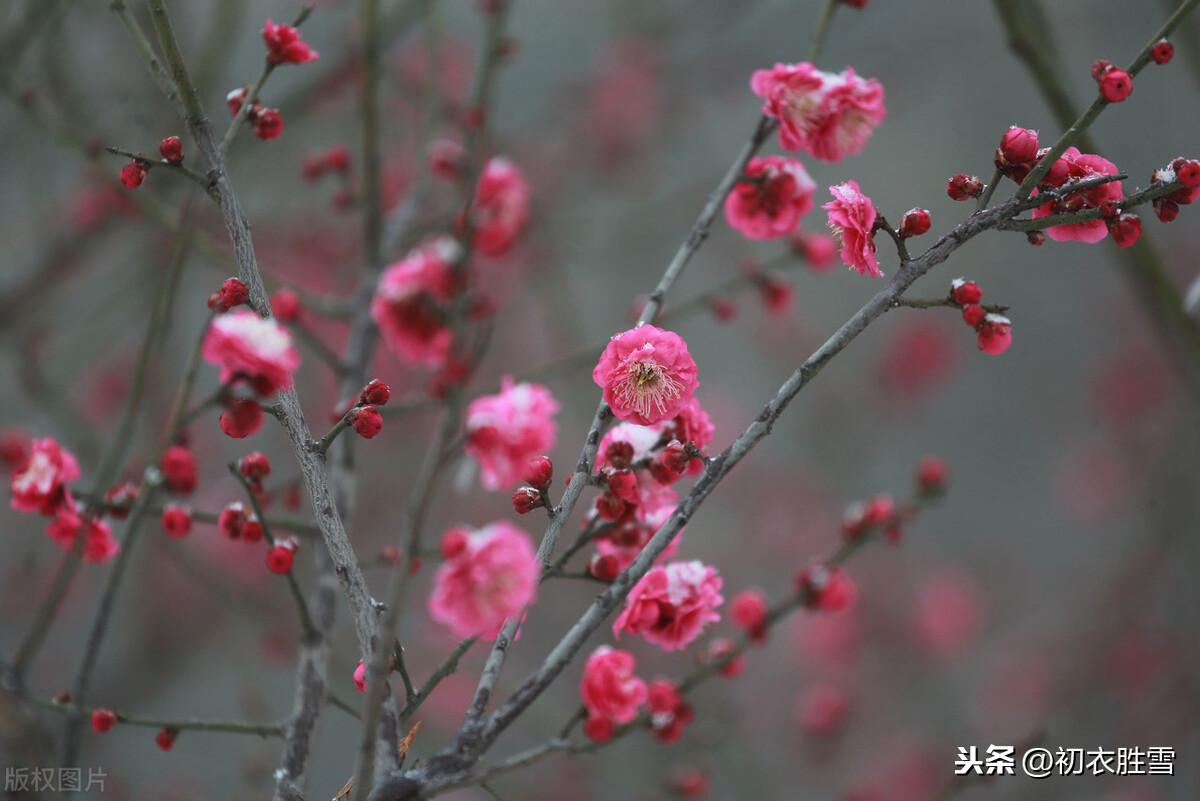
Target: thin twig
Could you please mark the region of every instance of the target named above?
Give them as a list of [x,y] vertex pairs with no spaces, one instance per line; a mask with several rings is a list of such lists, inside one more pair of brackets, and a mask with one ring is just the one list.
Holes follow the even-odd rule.
[[[120,724],[130,726],[181,731],[204,731],[255,735],[262,737],[281,737],[285,728],[279,724],[260,724],[238,721],[205,720],[192,718],[180,719],[160,719],[129,715],[117,712],[117,719]],[[31,704],[38,707],[80,717],[89,715],[98,708],[70,703],[64,704],[53,701],[45,701],[37,699],[28,699]]]

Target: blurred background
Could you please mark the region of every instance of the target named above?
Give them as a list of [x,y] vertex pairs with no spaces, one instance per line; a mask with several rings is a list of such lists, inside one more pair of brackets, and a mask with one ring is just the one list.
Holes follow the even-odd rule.
[[[694,697],[698,719],[674,747],[637,734],[592,757],[555,758],[492,785],[502,799],[654,799],[693,789],[702,770],[712,798],[840,798],[918,801],[945,796],[958,746],[1039,742],[1046,747],[1174,746],[1175,777],[1024,779],[953,788],[967,798],[1195,799],[1200,785],[1196,566],[1198,407],[1122,275],[1113,243],[1027,245],[1024,235],[992,233],[972,241],[909,293],[938,298],[960,274],[981,282],[987,301],[1010,306],[1015,345],[1000,358],[983,355],[952,309],[893,311],[877,322],[804,391],[768,439],[723,484],[686,530],[679,555],[719,566],[728,597],[749,586],[781,598],[799,567],[834,550],[844,505],[882,491],[907,496],[919,458],[936,453],[952,471],[947,497],[911,527],[901,547],[870,546],[849,567],[861,591],[855,609],[837,616],[796,615],[749,657],[742,677],[708,683]],[[738,2],[517,0],[509,21],[513,51],[500,72],[490,122],[493,150],[517,161],[533,186],[532,225],[513,254],[487,263],[483,279],[498,304],[492,347],[478,373],[479,386],[602,343],[629,322],[754,124],[759,104],[746,85],[752,70],[806,57],[819,0]],[[34,33],[16,64],[0,52],[6,100],[0,108],[0,406],[6,431],[56,437],[80,457],[86,480],[113,429],[172,240],[146,208],[178,220],[187,183],[155,172],[134,197],[116,179],[122,160],[99,152],[96,143],[152,153],[161,137],[182,132],[106,3],[62,3]],[[913,205],[932,211],[930,243],[970,211],[945,197],[945,179],[955,171],[990,176],[992,152],[1007,125],[1035,127],[1049,143],[1060,131],[988,3],[876,3],[836,14],[820,66],[880,78],[889,114],[863,153],[836,164],[806,162],[820,189],[852,177],[894,223]],[[281,720],[291,710],[296,632],[286,588],[262,569],[261,555],[201,524],[179,542],[153,528],[138,547],[92,687],[94,702],[146,716]],[[360,272],[357,5],[322,1],[302,30],[322,60],[275,72],[262,98],[284,114],[285,132],[269,143],[244,134],[232,148],[230,172],[252,224],[260,262],[273,278],[313,294],[348,298]],[[749,243],[718,218],[711,237],[674,290],[670,310],[754,264],[771,263],[795,290],[788,309],[768,309],[753,288],[736,295],[737,317],[722,324],[702,309],[671,324],[689,341],[720,449],[735,437],[800,361],[883,284],[833,266],[819,270],[781,243]],[[435,75],[449,119],[462,110],[481,27],[477,5],[461,0],[425,5],[385,0],[391,33],[384,77],[385,196],[390,207],[408,194],[424,166],[424,86]],[[169,754],[155,748],[152,730],[121,727],[103,738],[86,731],[81,763],[107,770],[106,798],[263,798],[272,793],[279,741],[186,731]],[[1144,186],[1151,171],[1196,146],[1200,18],[1178,34],[1176,60],[1144,72],[1130,101],[1105,113],[1092,131],[1104,154]],[[262,20],[290,21],[300,6],[288,0],[174,2],[177,28],[218,131],[225,127],[224,95],[259,74]],[[127,477],[135,479],[157,439],[211,291],[231,270],[219,215],[198,197],[193,218],[219,249],[189,249],[179,299],[134,437]],[[1046,4],[1063,81],[1078,106],[1092,99],[1091,60],[1129,60],[1167,16],[1169,3],[1063,0]],[[357,449],[361,470],[352,539],[364,562],[397,541],[398,514],[431,432],[434,411],[418,403]],[[61,555],[38,518],[0,511],[0,654],[10,657],[46,593]],[[221,436],[214,412],[189,428],[202,479],[192,506],[213,512],[242,493],[223,466],[253,448],[271,456],[277,505],[297,474],[285,435],[270,422],[249,441]],[[85,565],[29,679],[31,694],[44,699],[71,685],[107,566]],[[584,582],[547,584],[499,685],[510,692],[595,594]],[[467,465],[453,466],[432,510],[428,542],[449,525],[514,518],[507,492],[484,493]],[[553,457],[561,472],[575,460],[597,398],[589,360],[546,379],[563,405]],[[315,742],[309,797],[332,798],[353,768],[359,727],[343,712],[326,710]],[[423,709],[417,755],[440,748],[459,724],[485,652],[477,647]],[[496,746],[500,756],[553,735],[577,703],[578,664]],[[413,676],[425,677],[455,644],[422,608],[432,570],[423,570],[403,635]],[[1143,213],[1146,230],[1179,288],[1196,277],[1197,229],[1188,209],[1169,227]],[[330,371],[307,349],[298,383],[310,422],[320,432],[337,398]],[[334,691],[353,702],[357,643],[342,607],[329,670]],[[304,179],[305,156],[341,143],[352,149],[351,181]],[[424,396],[429,377],[380,352],[372,370],[406,400]],[[681,676],[702,647],[671,656],[632,640],[641,675]],[[306,311],[305,325],[340,352],[346,325]],[[0,6],[4,33],[20,32],[28,1]],[[306,540],[296,573],[304,585],[315,543]],[[387,568],[368,569],[375,595],[385,593]],[[42,713],[47,734],[61,733],[62,716]],[[199,396],[216,386],[215,370],[204,368]],[[448,203],[435,186],[431,216]],[[819,209],[803,227],[822,232]],[[882,242],[884,272],[897,265]],[[517,519],[536,539],[540,522]]]

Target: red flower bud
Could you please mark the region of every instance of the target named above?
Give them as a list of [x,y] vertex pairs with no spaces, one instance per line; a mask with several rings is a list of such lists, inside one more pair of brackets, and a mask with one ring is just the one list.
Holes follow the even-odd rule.
[[240,439],[252,435],[262,426],[263,413],[257,401],[248,398],[244,399],[232,398],[226,401],[226,405],[219,418],[219,424],[223,432],[231,438]]
[[230,309],[247,303],[249,299],[249,289],[242,280],[236,277],[231,277],[224,280],[218,291],[220,311],[226,311]]
[[252,482],[260,481],[270,473],[271,469],[270,461],[266,455],[260,452],[255,451],[247,454],[241,458],[238,464],[239,470],[243,476]]
[[899,235],[905,238],[922,235],[928,231],[931,226],[931,216],[927,210],[919,208],[913,208],[904,214],[901,220],[899,231]]
[[605,459],[609,465],[615,469],[628,469],[632,461],[634,454],[634,449],[631,443],[617,440],[609,444],[605,452]]
[[450,529],[444,533],[440,544],[440,548],[443,558],[448,560],[454,558],[465,551],[468,545],[468,536],[462,529]]
[[155,742],[158,748],[163,751],[169,751],[173,748],[178,734],[178,730],[169,728],[165,728],[158,731],[155,736]]
[[163,159],[174,164],[181,164],[184,159],[181,139],[177,136],[170,136],[161,140],[159,144],[159,152]]
[[195,490],[197,482],[197,475],[196,466],[193,454],[186,446],[176,445],[170,447],[164,452],[159,465],[165,484],[169,490],[182,494],[189,494]]
[[131,161],[123,166],[119,173],[119,178],[123,186],[128,189],[133,189],[139,187],[143,182],[148,172],[147,168],[143,163],[136,161]]
[[917,471],[917,482],[919,487],[923,492],[931,494],[942,492],[945,488],[948,478],[948,469],[942,460],[934,456],[927,456],[919,463]]
[[390,399],[390,389],[388,385],[379,379],[371,379],[364,387],[360,395],[360,403],[378,406],[385,406]]
[[1112,67],[1105,71],[1099,80],[1100,93],[1104,100],[1110,103],[1122,102],[1129,97],[1133,90],[1133,80],[1131,75],[1123,69]]
[[1108,229],[1118,247],[1126,248],[1132,246],[1140,237],[1142,228],[1139,215],[1130,213],[1122,213],[1119,217],[1108,222]]
[[138,495],[138,486],[130,482],[126,481],[112,487],[105,493],[105,499],[109,515],[116,519],[124,519],[128,516],[132,506]]
[[594,554],[588,564],[588,573],[599,580],[610,583],[616,579],[620,572],[620,567],[617,558],[611,554]]
[[1031,129],[1012,126],[1004,133],[998,150],[1007,164],[1012,165],[1024,164],[1034,161],[1037,157],[1040,143],[1037,132]]
[[1175,222],[1175,218],[1179,216],[1179,204],[1169,198],[1162,197],[1154,201],[1154,214],[1164,223]]
[[1200,161],[1192,160],[1183,160],[1175,169],[1176,177],[1183,185],[1189,189],[1200,187]]
[[1150,57],[1156,64],[1163,65],[1171,61],[1174,54],[1174,47],[1172,43],[1165,39],[1161,39],[1154,44],[1150,52]]
[[967,325],[973,328],[977,328],[986,316],[986,310],[979,304],[969,304],[963,307],[962,314],[962,318]]
[[544,455],[538,455],[529,460],[525,473],[524,480],[533,487],[543,490],[549,487],[553,476],[553,464],[550,458]]
[[1001,315],[988,313],[977,329],[977,343],[980,350],[989,355],[999,355],[1005,352],[1011,345],[1011,320]]
[[366,439],[371,439],[378,435],[383,427],[383,420],[382,416],[376,407],[371,405],[365,405],[350,411],[350,424],[358,435]]
[[514,510],[519,514],[526,514],[542,505],[542,495],[540,491],[533,487],[524,486],[515,490],[511,498]]
[[615,725],[611,719],[599,716],[589,716],[583,726],[584,735],[594,742],[603,743],[611,739],[614,733]]
[[254,543],[261,541],[264,535],[264,529],[260,520],[254,515],[250,513],[247,517],[241,528],[241,537],[245,542]]
[[659,457],[663,465],[675,474],[681,474],[685,472],[691,460],[692,456],[688,447],[676,440],[672,440],[664,448]]
[[181,538],[187,535],[190,531],[192,519],[190,510],[186,507],[174,504],[167,504],[164,508],[160,520],[163,531],[169,536],[175,538]]
[[273,573],[282,575],[290,572],[293,566],[295,555],[295,548],[287,545],[278,544],[273,546],[267,551],[266,558],[266,564],[268,569]]
[[118,720],[116,713],[107,708],[96,708],[91,715],[91,724],[93,729],[98,733],[105,733],[111,730]]
[[273,140],[280,135],[284,127],[283,117],[277,109],[267,108],[260,108],[254,112],[253,123],[255,136],[265,141]]
[[293,322],[299,318],[302,310],[302,305],[298,295],[292,290],[282,287],[272,294],[270,302],[273,314],[279,320],[285,322]]
[[724,297],[715,297],[710,299],[709,306],[711,312],[715,320],[723,323],[732,321],[736,316],[737,306],[731,299]]
[[1045,234],[1041,231],[1029,231],[1026,236],[1028,243],[1033,246],[1038,247],[1042,246],[1045,241]]
[[631,469],[613,471],[607,475],[607,482],[609,490],[620,499],[631,504],[637,504],[639,500],[638,491],[638,482],[635,474]]
[[982,291],[976,282],[960,278],[953,281],[951,285],[950,296],[953,302],[960,306],[980,303],[983,297]]
[[1091,66],[1091,76],[1098,82],[1107,71],[1112,68],[1111,62],[1105,59],[1096,59]]
[[952,176],[947,183],[947,194],[952,200],[961,201],[978,197],[983,193],[984,183],[976,177],[963,173],[959,173]]

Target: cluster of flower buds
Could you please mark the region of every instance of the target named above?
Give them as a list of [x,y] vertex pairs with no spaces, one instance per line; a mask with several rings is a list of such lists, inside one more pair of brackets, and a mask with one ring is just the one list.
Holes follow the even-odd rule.
[[797,591],[803,604],[809,609],[821,611],[836,612],[849,608],[855,601],[857,594],[855,585],[846,573],[840,568],[818,563],[801,570],[796,577]]
[[1017,126],[1010,126],[1002,137],[1001,141],[994,154],[994,164],[1000,173],[1019,183],[1025,178],[1045,152],[1041,149],[1037,131]]
[[650,726],[656,738],[663,743],[673,743],[681,738],[686,727],[694,718],[694,710],[682,697],[674,683],[665,679],[658,679],[649,683],[647,690],[647,704],[650,714]]
[[218,314],[227,312],[231,309],[249,303],[249,289],[243,281],[236,277],[231,277],[224,280],[218,290],[210,295],[208,302],[208,308]]
[[1181,206],[1193,203],[1200,195],[1200,161],[1176,157],[1167,167],[1155,171],[1151,179],[1151,187],[1178,182],[1182,186],[1170,194],[1153,200],[1153,206],[1156,216],[1165,224],[1177,219]]
[[550,508],[550,502],[548,496],[548,491],[553,475],[553,464],[550,458],[544,455],[532,457],[527,466],[523,478],[525,483],[515,490],[511,498],[514,510],[519,514],[526,514],[540,507]]
[[[119,174],[119,178],[122,185],[128,189],[134,189],[141,186],[154,163],[150,160],[138,156],[121,167]],[[159,152],[164,162],[171,165],[181,165],[184,159],[181,139],[177,136],[170,136],[161,140],[159,144]]]
[[1115,103],[1122,102],[1132,94],[1133,88],[1133,78],[1127,71],[1115,66],[1105,59],[1098,59],[1092,63],[1091,75],[1097,83],[1101,97],[1108,103]]
[[864,539],[876,531],[881,531],[886,539],[894,545],[902,540],[902,526],[904,515],[897,507],[892,497],[886,494],[877,495],[866,501],[861,501],[850,505],[844,512],[842,524],[842,534],[846,540],[853,541]]
[[[248,110],[246,120],[252,124],[254,135],[265,141],[270,141],[278,137],[282,132],[284,125],[283,117],[277,109],[265,107],[261,103],[256,101]],[[232,116],[236,117],[246,100],[249,90],[248,85],[229,92],[226,97],[226,102]]]
[[963,321],[976,331],[978,348],[988,355],[999,355],[1005,352],[1011,345],[1012,340],[1010,319],[998,313],[988,312],[981,304],[983,296],[981,288],[973,281],[960,278],[951,282],[950,300],[961,308]]
[[239,540],[252,544],[262,540],[264,532],[262,523],[254,513],[247,509],[246,505],[238,500],[226,504],[218,515],[217,526],[220,533],[228,539]]
[[325,150],[309,154],[303,161],[302,170],[303,177],[307,180],[315,181],[327,173],[331,173],[346,176],[350,170],[350,151],[345,145],[334,145]]
[[344,412],[339,413],[335,411],[333,418],[335,422],[344,420],[357,434],[365,439],[372,439],[383,430],[383,418],[378,407],[384,406],[389,402],[391,395],[389,386],[380,379],[372,379],[363,388],[352,406]]
[[947,194],[952,200],[963,201],[980,197],[986,186],[978,177],[964,173],[957,173],[951,177],[947,183]]
[[139,486],[129,481],[124,481],[113,486],[105,494],[105,510],[112,519],[122,520],[127,518],[139,494]]

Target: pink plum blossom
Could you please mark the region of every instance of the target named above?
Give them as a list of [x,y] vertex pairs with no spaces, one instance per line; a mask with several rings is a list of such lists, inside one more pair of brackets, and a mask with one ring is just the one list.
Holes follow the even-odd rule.
[[603,389],[604,398],[618,419],[643,425],[652,425],[675,416],[692,397],[699,384],[696,365],[688,350],[686,342],[678,335],[649,324],[643,324],[612,337],[593,371],[593,381]]
[[680,650],[697,638],[707,624],[721,619],[717,609],[724,601],[720,593],[722,582],[715,569],[698,561],[687,561],[652,567],[630,591],[622,611],[612,626],[616,637],[624,633],[639,635],[667,651]]
[[494,157],[488,161],[479,178],[472,207],[471,218],[474,229],[474,247],[485,256],[500,256],[507,252],[527,225],[529,217],[530,193],[529,187],[521,171],[514,163],[503,157]]
[[780,120],[779,139],[782,147],[790,151],[802,150],[823,161],[839,161],[862,150],[876,127],[886,118],[883,87],[876,79],[862,79],[849,66],[842,73],[826,73],[815,68],[810,62],[796,64],[777,63],[772,69],[755,71],[751,78],[751,90],[763,100],[762,113]]
[[292,375],[299,365],[301,358],[293,346],[291,334],[274,320],[260,317],[249,309],[238,309],[214,319],[205,337],[202,354],[205,360],[219,367],[221,381],[226,383],[238,379],[246,379],[259,395],[269,396],[279,389],[286,389],[292,385]]
[[536,593],[538,570],[535,552],[526,533],[508,521],[497,521],[478,529],[466,532],[466,547],[440,565],[435,575],[433,591],[428,601],[428,610],[433,619],[449,627],[457,637],[485,636],[494,637],[506,619],[519,614],[533,599]]
[[81,474],[76,458],[52,438],[33,439],[23,466],[11,475],[11,505],[14,510],[26,512],[36,512],[51,516],[63,502],[67,484],[78,479]]
[[799,160],[778,156],[766,156],[751,159],[744,170],[745,178],[737,183],[726,197],[724,209],[728,224],[749,239],[764,240],[786,236],[795,230],[802,216],[812,209],[812,200],[816,185]]
[[512,486],[522,481],[529,459],[553,450],[556,440],[557,428],[554,418],[560,407],[548,388],[543,385],[525,382],[515,383],[510,376],[503,377],[499,394],[482,396],[472,401],[467,409],[467,452],[481,466],[483,487],[493,491]]
[[371,306],[371,312],[386,346],[405,362],[436,367],[445,361],[451,343],[451,331],[448,325],[448,307],[454,296],[451,266],[460,258],[460,249],[453,239],[442,237],[427,242],[387,268],[380,277]]
[[828,212],[828,224],[841,241],[841,257],[843,262],[861,275],[883,277],[877,258],[873,235],[877,212],[870,198],[863,194],[854,179],[844,183],[829,187],[834,199],[822,206]]
[[581,698],[590,717],[606,718],[619,725],[631,722],[638,714],[647,697],[647,686],[644,680],[634,675],[635,661],[633,654],[607,646],[600,646],[590,655],[585,664],[580,687]]

